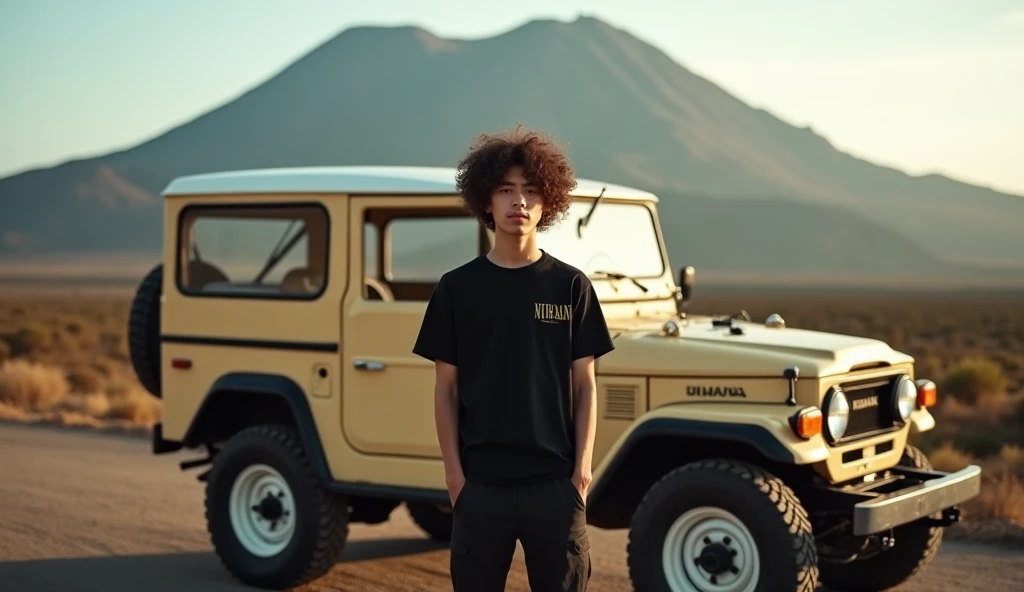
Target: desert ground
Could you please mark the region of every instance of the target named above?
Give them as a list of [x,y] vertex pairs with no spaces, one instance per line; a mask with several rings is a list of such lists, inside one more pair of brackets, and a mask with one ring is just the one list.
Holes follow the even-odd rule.
[[[71,428],[0,423],[0,474],[18,476],[0,481],[0,506],[3,510],[0,532],[0,582],[5,590],[72,590],[79,592],[177,591],[216,592],[250,590],[233,580],[220,565],[207,537],[202,511],[203,488],[192,473],[181,473],[176,463],[188,455],[152,456],[143,438]],[[398,508],[387,523],[374,526],[354,525],[342,561],[320,580],[299,589],[303,592],[439,592],[452,589],[448,577],[448,548],[430,541],[412,522],[403,508]],[[955,540],[944,543],[935,562],[896,592],[1008,592],[1024,589],[1024,550]],[[589,592],[626,592],[631,590],[625,565],[625,531],[591,530],[594,569]],[[507,581],[506,592],[528,592],[522,553],[517,554]]]
[[[160,415],[160,402],[141,389],[131,372],[124,336],[132,286],[0,286],[0,465],[0,473],[9,476],[0,486],[0,500],[5,527],[0,530],[0,581],[16,583],[16,589],[60,589],[73,580],[75,590],[128,590],[144,585],[217,590],[239,589],[220,570],[202,524],[202,485],[177,469],[180,456],[152,457],[144,435]],[[1024,588],[1024,320],[1024,292],[988,293],[861,293],[850,291],[698,290],[690,311],[730,314],[745,310],[755,321],[779,312],[790,326],[877,337],[918,358],[918,375],[932,378],[939,385],[938,428],[915,440],[939,469],[950,470],[975,462],[986,470],[982,495],[964,508],[963,522],[947,530],[947,543],[935,564],[904,590],[1007,590]],[[400,509],[386,526],[355,527],[346,560],[316,590],[447,590],[447,549],[429,543]],[[627,590],[623,532],[599,532],[595,535],[598,556],[592,590]],[[525,590],[523,566],[517,559],[508,590]]]

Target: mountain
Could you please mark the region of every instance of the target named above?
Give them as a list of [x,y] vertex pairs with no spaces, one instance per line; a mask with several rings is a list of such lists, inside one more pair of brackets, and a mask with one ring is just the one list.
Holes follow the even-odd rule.
[[841,153],[821,136],[748,106],[638,38],[597,19],[585,18],[569,23],[540,19],[491,38],[475,40],[442,39],[418,27],[360,27],[347,29],[253,89],[191,121],[129,149],[0,179],[0,254],[160,250],[160,190],[176,175],[239,168],[342,164],[452,165],[479,132],[523,124],[549,131],[566,143],[579,175],[656,191],[673,265],[699,263],[705,270],[800,271],[949,275],[964,279],[1003,276],[1024,277],[1024,198],[935,176],[915,177]]

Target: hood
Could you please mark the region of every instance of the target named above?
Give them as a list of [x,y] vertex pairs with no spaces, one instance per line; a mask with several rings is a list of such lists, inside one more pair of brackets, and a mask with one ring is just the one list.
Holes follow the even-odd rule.
[[732,326],[714,326],[710,317],[691,317],[685,320],[675,320],[679,327],[679,336],[667,336],[660,331],[668,318],[633,322],[628,324],[610,323],[610,328],[615,338],[616,350],[601,359],[599,372],[611,374],[778,377],[789,367],[798,366],[801,377],[834,375],[865,368],[913,362],[913,357],[894,350],[881,340],[805,329],[768,327],[760,323],[733,320]]

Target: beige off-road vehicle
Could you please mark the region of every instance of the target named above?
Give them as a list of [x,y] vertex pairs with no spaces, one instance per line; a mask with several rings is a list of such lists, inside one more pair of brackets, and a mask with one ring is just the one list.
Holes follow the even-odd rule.
[[[153,453],[205,448],[207,457],[181,463],[182,470],[206,465],[206,517],[213,544],[227,569],[244,583],[269,588],[285,588],[323,575],[342,554],[350,523],[383,523],[401,503],[429,536],[445,541],[451,532],[450,510],[433,415],[434,367],[411,352],[425,307],[440,274],[488,250],[493,236],[462,208],[450,169],[345,167],[226,172],[176,178],[165,190],[164,260],[141,281],[129,319],[131,358],[141,383],[163,402],[163,416],[153,433]],[[685,314],[693,289],[693,268],[673,270],[666,253],[654,194],[581,179],[569,217],[539,237],[541,248],[588,273],[603,306],[617,349],[596,363],[599,415],[587,520],[598,528],[629,529],[628,566],[636,591],[812,591],[819,580],[838,590],[878,590],[899,584],[934,557],[945,526],[958,519],[957,505],[979,493],[980,468],[973,466],[951,474],[935,471],[907,437],[934,427],[935,384],[914,374],[913,359],[879,341],[787,327],[777,314],[756,323],[743,314],[705,317]]]

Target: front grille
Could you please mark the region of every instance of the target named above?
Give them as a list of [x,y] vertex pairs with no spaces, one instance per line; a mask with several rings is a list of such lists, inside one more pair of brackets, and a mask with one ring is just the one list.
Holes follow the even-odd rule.
[[895,418],[892,399],[898,375],[875,380],[844,383],[840,385],[848,400],[850,406],[849,423],[843,441],[860,437],[864,437],[893,429],[895,425]]

